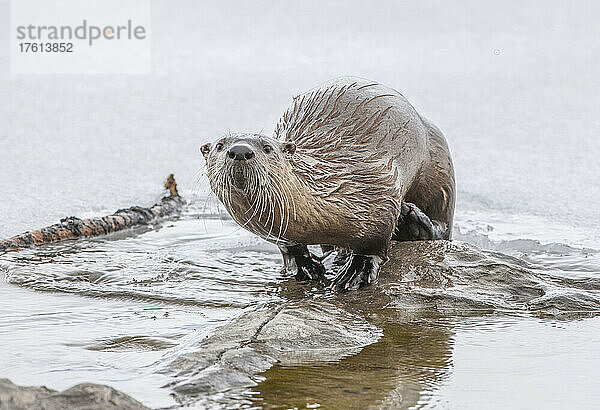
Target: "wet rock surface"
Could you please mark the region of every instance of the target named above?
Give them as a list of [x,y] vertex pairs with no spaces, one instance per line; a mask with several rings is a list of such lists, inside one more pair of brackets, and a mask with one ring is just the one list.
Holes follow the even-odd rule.
[[357,353],[364,347],[377,341],[382,335],[382,331],[358,316],[342,310],[327,301],[306,301],[284,302],[280,304],[269,305],[254,311],[249,311],[202,342],[198,351],[182,355],[170,364],[169,371],[175,372],[175,377],[183,381],[173,383],[172,388],[183,403],[194,397],[234,388],[254,386],[259,380],[256,375],[268,370],[276,363],[283,365],[292,365],[316,362],[337,361],[344,357]]
[[[568,316],[600,311],[599,287],[585,290],[587,297],[564,300],[565,291],[574,285],[565,279],[554,278],[521,260],[458,242],[435,241],[429,242],[395,243],[390,252],[390,261],[384,266],[378,284],[341,295],[290,280],[279,291],[281,301],[248,312],[218,330],[199,345],[197,351],[181,356],[171,363],[166,371],[174,374],[176,381],[170,386],[181,404],[200,400],[207,405],[206,398],[225,391],[231,397],[254,385],[262,397],[260,403],[247,398],[249,403],[267,408],[283,405],[296,406],[292,398],[286,403],[285,392],[302,392],[308,397],[321,398],[325,384],[335,402],[328,405],[343,406],[339,400],[347,400],[348,408],[369,408],[373,403],[390,408],[412,406],[420,400],[419,386],[410,384],[418,377],[428,383],[437,383],[446,376],[451,356],[452,327],[447,318],[493,315],[529,315],[550,314]],[[371,388],[378,377],[387,381],[375,389]],[[407,371],[417,373],[416,377],[406,377]]]
[[0,379],[0,410],[32,410],[36,409],[53,410],[75,409],[88,410],[114,409],[131,410],[149,409],[129,396],[108,386],[88,383],[80,384],[60,392],[41,386],[18,386],[7,379]]

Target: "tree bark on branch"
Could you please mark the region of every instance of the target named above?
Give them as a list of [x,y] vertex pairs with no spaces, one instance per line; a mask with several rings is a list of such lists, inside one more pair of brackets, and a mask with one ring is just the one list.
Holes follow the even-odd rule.
[[185,203],[184,199],[178,194],[177,187],[173,174],[170,174],[164,184],[165,188],[169,190],[169,194],[162,198],[160,202],[148,208],[136,206],[125,209],[121,209],[110,215],[85,219],[81,219],[73,216],[61,219],[59,223],[31,232],[26,232],[5,240],[0,240],[0,252],[17,249],[34,245],[39,245],[84,237],[93,237],[123,230],[138,225],[145,225],[157,219],[178,213]]

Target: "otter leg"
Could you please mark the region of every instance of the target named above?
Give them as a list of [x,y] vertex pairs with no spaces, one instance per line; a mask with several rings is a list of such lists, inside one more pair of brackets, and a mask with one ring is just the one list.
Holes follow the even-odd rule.
[[300,281],[313,280],[318,280],[325,277],[325,269],[322,263],[313,255],[309,251],[305,245],[299,245],[283,246],[279,246],[284,262],[284,268],[287,273],[295,276],[296,279]]
[[341,267],[340,271],[332,283],[331,288],[338,291],[344,291],[355,290],[361,287],[369,284],[373,282],[378,278],[380,266],[387,260],[377,255],[364,255],[352,253],[345,253],[346,261],[345,265]]
[[431,240],[444,239],[447,229],[446,224],[432,220],[415,205],[411,203],[403,202],[401,206],[401,213],[392,239],[400,241]]

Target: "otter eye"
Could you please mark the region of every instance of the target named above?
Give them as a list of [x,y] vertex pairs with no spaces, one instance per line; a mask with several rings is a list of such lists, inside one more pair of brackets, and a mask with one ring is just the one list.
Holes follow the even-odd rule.
[[221,151],[223,148],[223,144],[221,143],[217,143],[215,147],[217,151]]
[[269,154],[272,150],[272,147],[269,145],[264,145],[263,149],[265,153]]

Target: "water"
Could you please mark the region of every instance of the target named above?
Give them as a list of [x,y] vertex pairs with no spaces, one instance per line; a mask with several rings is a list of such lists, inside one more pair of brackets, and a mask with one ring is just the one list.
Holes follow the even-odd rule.
[[0,334],[4,345],[13,345],[15,349],[2,355],[2,374],[18,383],[39,383],[62,389],[85,380],[107,383],[135,396],[151,406],[165,406],[173,404],[168,391],[160,388],[170,381],[159,373],[164,364],[191,347],[217,327],[246,308],[271,300],[269,285],[278,274],[279,255],[275,249],[241,230],[229,219],[223,219],[217,214],[200,214],[191,206],[181,218],[150,230],[145,228],[88,241],[74,241],[4,255],[0,271],[2,275]]
[[[571,339],[574,333],[598,332],[598,322],[584,321],[564,324],[521,318],[493,318],[452,321],[422,321],[418,324],[385,327],[385,337],[377,343],[364,349],[361,353],[337,363],[314,366],[274,367],[265,374],[268,379],[254,389],[261,403],[273,406],[303,406],[297,396],[303,397],[305,403],[319,403],[325,408],[366,408],[378,406],[385,408],[399,408],[403,402],[415,403],[415,407],[431,409],[480,408],[539,408],[541,403],[547,408],[568,408],[593,407],[598,395],[595,385],[597,378],[598,348],[587,349],[599,341],[597,336],[584,342]],[[539,367],[542,361],[551,362],[551,366]]]
[[[0,255],[0,375],[21,384],[44,384],[59,390],[84,381],[111,384],[153,407],[176,405],[169,386],[174,376],[165,370],[174,359],[197,350],[200,342],[237,316],[265,304],[288,300],[281,287],[293,286],[279,274],[281,259],[276,249],[236,227],[211,201],[206,202],[206,181],[201,179],[199,146],[229,129],[269,133],[292,96],[338,75],[355,75],[374,79],[398,89],[446,133],[456,166],[458,188],[455,239],[486,249],[451,253],[444,259],[456,277],[474,279],[439,291],[417,281],[410,291],[426,309],[410,305],[362,314],[384,331],[381,339],[353,355],[330,363],[277,365],[258,376],[256,387],[196,397],[197,402],[228,406],[234,402],[267,406],[354,403],[361,407],[407,405],[435,408],[588,408],[598,403],[599,334],[600,212],[599,166],[600,95],[597,75],[600,51],[596,3],[465,1],[455,8],[436,1],[417,5],[362,2],[218,2],[153,1],[153,74],[146,76],[10,75],[8,47],[0,47],[0,174],[0,238],[54,223],[61,217],[102,215],[131,204],[150,205],[160,198],[159,185],[173,171],[190,206],[180,218],[113,236]],[[1,0],[0,19],[8,27],[9,2]],[[431,257],[424,253],[412,261],[417,268]],[[317,297],[319,289],[303,289],[302,296]]]

